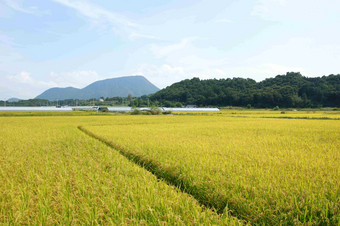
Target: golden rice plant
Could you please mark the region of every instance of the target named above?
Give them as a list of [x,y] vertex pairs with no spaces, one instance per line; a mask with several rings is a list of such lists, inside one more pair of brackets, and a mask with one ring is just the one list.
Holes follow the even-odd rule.
[[105,142],[109,142],[115,147],[138,157],[157,166],[159,172],[167,181],[175,180],[197,199],[220,212],[228,211],[239,218],[255,224],[325,224],[338,225],[340,220],[340,121],[336,120],[277,119],[259,118],[240,118],[216,115],[206,116],[181,116],[149,116],[117,117],[107,120],[98,121],[82,125],[86,129]]
[[[143,224],[161,225],[163,224],[176,225],[211,224],[239,224],[237,220],[228,216],[228,214],[219,215],[209,209],[204,208],[191,196],[157,178],[143,168],[131,162],[114,150],[78,130],[77,126],[83,124],[110,122],[113,117],[84,117],[70,116],[72,117],[0,117],[0,224],[14,225],[19,224],[36,224],[40,225],[67,224]],[[117,116],[115,120],[124,119]]]

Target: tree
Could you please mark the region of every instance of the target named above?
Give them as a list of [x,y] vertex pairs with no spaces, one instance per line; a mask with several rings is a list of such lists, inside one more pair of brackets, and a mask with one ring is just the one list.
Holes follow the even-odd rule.
[[133,99],[131,94],[128,94],[128,98],[127,96],[129,102],[129,106],[132,106],[133,104],[132,100],[133,102]]
[[184,105],[193,104],[201,106],[215,105],[216,106],[245,106],[249,105],[257,107],[274,108],[275,106],[288,107],[301,107],[320,106],[340,107],[339,95],[340,91],[340,75],[332,75],[315,78],[308,78],[303,76],[299,73],[290,72],[285,75],[279,75],[274,78],[269,78],[257,83],[257,82],[251,79],[236,78],[230,79],[215,79],[201,80],[197,78],[183,80],[168,87],[150,96],[150,100],[154,102],[158,101],[166,104],[179,102]]

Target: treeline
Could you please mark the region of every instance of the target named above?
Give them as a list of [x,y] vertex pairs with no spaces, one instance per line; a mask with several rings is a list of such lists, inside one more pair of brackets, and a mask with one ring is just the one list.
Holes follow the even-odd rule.
[[187,79],[172,85],[150,96],[152,102],[158,101],[161,106],[171,106],[175,104],[205,106],[238,106],[262,108],[272,108],[276,106],[288,108],[297,107],[297,108],[314,107],[340,107],[340,74],[311,78],[304,77],[299,73],[290,72],[285,75],[279,75],[274,78],[269,78],[259,83],[252,79],[237,78],[200,80],[199,78]]
[[108,97],[94,98],[86,100],[71,99],[51,101],[44,99],[33,99],[23,100],[12,102],[4,101],[0,101],[0,106],[57,106],[127,106],[146,107],[156,105],[160,102],[157,101],[151,102],[148,95],[144,95],[140,97],[133,97],[131,94],[126,97]]
[[47,100],[41,99],[29,99],[27,100],[21,100],[13,102],[4,101],[0,101],[0,106],[45,106],[52,105],[53,103]]

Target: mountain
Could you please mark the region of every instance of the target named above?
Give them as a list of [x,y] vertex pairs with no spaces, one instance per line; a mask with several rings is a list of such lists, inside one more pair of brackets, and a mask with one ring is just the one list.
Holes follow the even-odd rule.
[[157,92],[159,89],[145,78],[146,77],[140,76],[128,76],[124,77],[114,78],[97,81],[89,85],[82,89],[72,88],[74,87],[60,88],[52,88],[47,90],[41,94],[36,97],[36,99],[46,99],[52,101],[56,100],[75,99],[85,100],[86,99],[105,97],[114,97],[118,96],[122,97],[126,97],[130,94],[135,97],[151,94]]
[[249,106],[263,108],[272,108],[276,106],[283,107],[340,107],[340,74],[311,78],[305,77],[298,73],[291,72],[284,75],[279,75],[273,78],[269,78],[259,82],[251,79],[237,78],[200,80],[199,78],[187,79],[180,82],[176,83],[157,92],[150,97],[150,101],[158,101],[162,106],[173,105],[179,103],[183,105],[211,106]]
[[22,99],[16,98],[10,98],[6,101],[9,102],[18,102]]

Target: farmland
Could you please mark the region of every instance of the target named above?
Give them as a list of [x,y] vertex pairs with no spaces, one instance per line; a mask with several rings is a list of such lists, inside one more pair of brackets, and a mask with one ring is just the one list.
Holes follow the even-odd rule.
[[101,114],[97,115],[83,113],[68,115],[43,113],[34,117],[29,114],[7,113],[0,116],[0,223],[11,224],[143,224],[297,224],[304,223],[337,225],[340,221],[340,116],[338,111],[297,112],[224,110],[216,113],[165,115],[158,116]]

